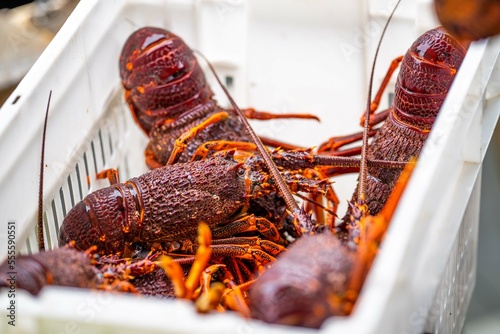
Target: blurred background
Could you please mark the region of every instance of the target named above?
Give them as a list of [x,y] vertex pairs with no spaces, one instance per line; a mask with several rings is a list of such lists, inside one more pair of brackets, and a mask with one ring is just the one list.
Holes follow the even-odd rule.
[[78,0],[50,0],[22,1],[0,0],[0,43],[1,47],[0,52],[0,106],[4,102],[30,68],[57,32],[77,4]]
[[[499,264],[500,246],[500,127],[497,123],[496,129],[485,158],[483,165],[478,251],[476,287],[470,305],[463,333],[472,334],[500,333],[500,268]],[[0,106],[1,106],[49,43],[77,4],[78,0],[54,0],[18,1],[1,0],[0,5],[0,45],[4,46],[0,50]]]

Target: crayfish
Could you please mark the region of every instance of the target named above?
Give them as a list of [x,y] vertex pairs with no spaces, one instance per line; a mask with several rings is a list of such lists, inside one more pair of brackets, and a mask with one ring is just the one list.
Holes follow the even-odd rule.
[[[352,312],[366,276],[369,270],[414,164],[410,162],[401,174],[401,169],[368,168],[362,164],[357,190],[350,202],[349,209],[340,226],[320,234],[314,233],[312,227],[304,229],[305,235],[288,249],[271,268],[261,275],[250,291],[250,301],[252,316],[267,322],[312,327],[319,327],[327,317],[335,315],[347,315]],[[362,160],[376,158],[407,162],[418,155],[422,147],[456,73],[467,51],[441,27],[427,32],[413,44],[406,55],[397,59],[387,74],[385,84],[399,62],[403,64],[398,79],[393,107],[374,116],[379,120],[388,119],[377,132],[370,146],[366,144],[369,136],[370,116],[377,108],[384,86],[380,89],[374,102],[368,101],[367,113],[364,118],[363,145],[361,149]],[[359,139],[359,134],[340,139],[334,138],[320,147],[320,151],[335,151],[345,142],[352,142]]]
[[[150,142],[146,150],[146,162],[151,169],[172,163],[173,159],[179,162],[185,162],[196,156],[195,151],[203,144],[205,149],[235,147],[241,148],[253,142],[250,134],[234,111],[222,109],[213,98],[213,94],[193,53],[180,37],[164,29],[152,27],[145,27],[136,31],[128,38],[123,47],[120,58],[120,73],[125,91],[125,98],[138,124],[149,137]],[[273,114],[252,109],[243,109],[246,117],[262,120],[280,118],[318,119],[315,115],[303,114]],[[263,142],[275,147],[290,148],[298,147],[262,137]],[[189,138],[188,144],[183,143]]]

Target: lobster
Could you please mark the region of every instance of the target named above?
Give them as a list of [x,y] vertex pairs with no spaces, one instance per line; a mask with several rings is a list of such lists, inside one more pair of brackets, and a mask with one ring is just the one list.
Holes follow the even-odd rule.
[[435,0],[434,3],[437,16],[440,22],[455,38],[466,41],[471,41],[493,36],[500,33],[500,25],[498,24],[500,16],[500,5],[499,1],[487,0],[461,1],[451,0]]
[[[351,200],[348,211],[340,227],[317,234],[310,228],[305,230],[305,235],[288,249],[271,268],[262,274],[250,290],[250,306],[252,317],[268,322],[318,328],[328,316],[351,314],[364,281],[414,164],[409,164],[404,170],[363,167],[363,162],[357,189]],[[367,113],[364,122],[362,161],[374,157],[384,157],[397,161],[408,161],[409,157],[418,155],[457,71],[467,51],[441,27],[427,32],[416,40],[405,56],[396,62],[402,61],[402,68],[398,77],[394,105],[382,114],[388,118],[376,134],[368,148],[369,116],[377,109],[378,101],[384,86],[380,89],[374,102],[368,101]]]
[[[193,53],[180,37],[164,29],[152,27],[144,27],[130,35],[123,47],[120,57],[119,67],[126,100],[136,121],[150,140],[145,152],[147,165],[151,168],[156,168],[172,162],[172,152],[177,151],[180,145],[185,145],[175,158],[179,162],[188,162],[199,146],[206,143],[213,147],[230,145],[236,141],[241,149],[242,143],[252,142],[252,138],[234,111],[226,111],[218,105],[213,98],[213,94]],[[316,116],[305,114],[273,114],[252,109],[243,110],[246,117],[257,119],[292,118],[314,119],[319,120]],[[269,139],[261,139],[271,146],[291,149],[297,147]],[[180,143],[178,139],[186,132],[190,133],[188,144]]]
[[[171,298],[176,296],[176,287],[185,282],[181,277],[175,277],[171,281],[162,266],[162,262],[154,260],[161,256],[163,252],[151,251],[143,258],[125,258],[116,253],[102,256],[96,254],[97,246],[92,246],[84,251],[77,249],[74,240],[62,247],[46,251],[40,248],[40,253],[16,256],[15,261],[15,273],[13,267],[13,260],[5,261],[0,264],[0,289],[5,288],[12,292],[16,289],[26,290],[33,295],[37,295],[44,286],[50,285],[103,290],[115,292],[125,292]],[[183,272],[192,281],[200,276],[199,270],[207,265],[211,238],[210,231],[206,224],[201,223],[199,227],[198,244],[196,258],[188,259],[182,257],[175,259],[175,263],[179,262]],[[242,303],[237,299],[242,297],[228,293],[225,299],[230,303]],[[201,278],[199,284],[191,284],[187,286],[195,293],[201,293],[197,286],[204,282]],[[39,230],[39,241],[43,243],[43,230]],[[200,311],[208,311],[207,306],[200,305]],[[209,288],[204,294],[210,296]]]
[[[251,201],[276,191],[276,181],[270,176],[263,159],[257,155],[231,150],[209,158],[193,162],[170,165],[152,170],[145,174],[120,184],[116,171],[108,170],[99,174],[100,177],[108,177],[112,185],[89,194],[69,211],[64,220],[59,232],[59,246],[75,240],[76,246],[80,251],[96,245],[98,254],[116,254],[128,256],[135,253],[138,246],[149,248],[162,242],[167,249],[190,248],[176,243],[171,244],[167,242],[194,239],[198,222],[204,222],[213,229],[214,238],[220,239],[233,236],[238,233],[258,230],[265,238],[270,240],[273,247],[280,248],[273,242],[284,243],[276,227],[266,219],[262,219],[244,214]],[[332,163],[339,164],[341,160],[347,166],[358,165],[358,161],[354,159],[313,155],[308,151],[289,151],[275,150],[272,154],[275,162],[292,171],[283,173],[282,176],[292,189],[315,193],[323,193],[330,182],[323,179],[308,179],[293,171]]]
[[[385,120],[382,126],[376,132],[367,152],[367,159],[375,159],[406,162],[412,157],[418,156],[428,135],[460,65],[466,53],[466,48],[445,31],[442,26],[428,31],[418,38],[409,49],[405,56],[396,58],[391,64],[384,80],[374,99],[370,104],[369,111],[374,117],[374,121],[370,121],[368,125],[373,126]],[[371,214],[376,214],[380,211],[392,190],[401,170],[396,168],[391,169],[369,168],[370,181],[367,185],[365,201]],[[392,74],[401,62],[401,69],[396,82],[393,105],[389,108],[376,113],[382,95]],[[332,138],[320,146],[318,152],[337,152],[339,138]]]

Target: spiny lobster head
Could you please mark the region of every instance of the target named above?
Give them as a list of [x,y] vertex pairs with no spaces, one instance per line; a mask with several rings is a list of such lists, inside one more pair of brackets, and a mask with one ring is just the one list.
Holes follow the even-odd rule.
[[146,27],[138,30],[131,35],[124,44],[120,57],[119,66],[123,86],[126,90],[125,95],[128,104],[138,124],[148,134],[156,123],[175,119],[184,112],[210,99],[214,95],[208,86],[203,73],[197,61],[192,52],[182,39],[170,32],[160,28]]
[[124,187],[112,186],[95,191],[90,194],[83,200],[75,205],[68,213],[64,220],[59,233],[59,247],[74,241],[75,248],[79,250],[86,250],[93,246],[97,247],[97,253],[102,254],[119,254],[124,253],[127,236],[133,235],[133,227],[130,223],[139,219],[137,210],[135,212],[135,203],[126,203],[122,192]]

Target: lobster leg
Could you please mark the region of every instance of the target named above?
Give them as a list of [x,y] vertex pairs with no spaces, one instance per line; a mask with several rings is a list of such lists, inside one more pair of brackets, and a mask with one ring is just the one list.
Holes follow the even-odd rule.
[[271,112],[258,111],[252,108],[247,108],[245,109],[241,109],[246,118],[251,119],[261,120],[280,119],[313,119],[319,121],[321,120],[317,116],[310,114],[291,114],[287,113],[279,114],[269,113]]
[[[340,150],[339,149],[347,145],[357,142],[361,140],[363,136],[363,132],[359,132],[353,134],[342,136],[331,137],[328,141],[320,145],[318,149],[318,153],[325,153],[327,152],[333,155],[342,156],[352,156],[359,155],[361,151],[361,147],[356,147]],[[370,130],[368,134],[370,138],[373,137],[377,131],[375,130]]]
[[207,266],[212,253],[211,242],[211,233],[207,224],[200,223],[198,230],[198,240],[199,246],[196,253],[196,258],[186,279],[184,279],[184,273],[180,264],[170,257],[166,256],[160,257],[158,265],[163,268],[171,280],[177,297],[191,300],[194,299],[194,291],[198,288],[200,281],[200,277]]
[[277,259],[268,253],[263,250],[259,246],[241,245],[222,244],[220,245],[212,245],[211,249],[215,257],[216,256],[220,256],[235,257],[255,261],[259,264],[267,264],[275,261]]
[[260,139],[264,145],[276,148],[278,147],[282,149],[288,150],[292,150],[303,149],[303,147],[298,146],[280,141],[260,136],[259,137]]
[[[200,312],[205,313],[215,309],[222,310],[226,307],[236,311],[248,318],[250,315],[250,311],[243,295],[242,290],[247,290],[253,281],[246,282],[241,285],[236,285],[234,282],[234,278],[230,272],[225,269],[225,265],[212,265],[203,272],[201,279],[201,289],[200,296],[196,302],[196,309]],[[225,277],[224,282],[211,282],[213,273],[221,269],[225,270]]]
[[119,173],[117,169],[112,168],[101,171],[96,176],[97,179],[108,179],[111,185],[117,184],[120,183],[119,177]]
[[233,257],[223,261],[226,266],[226,268],[233,276],[233,281],[237,284],[242,284],[250,280],[254,277],[254,273],[252,269],[244,262],[244,260]]
[[271,255],[276,256],[286,249],[282,246],[277,244],[271,241],[261,239],[257,237],[232,237],[230,238],[214,240],[213,242],[213,246],[220,245],[239,245],[248,246],[256,249],[260,249]]
[[[373,101],[371,102],[370,107],[370,120],[369,125],[371,127],[385,120],[390,112],[390,108],[380,112],[375,114],[375,112],[378,108],[383,94],[386,89],[391,77],[402,61],[405,56],[399,56],[392,61],[382,82]],[[363,127],[365,119],[365,114],[363,114],[360,123]]]
[[210,151],[222,151],[230,149],[237,149],[250,152],[255,152],[256,148],[255,144],[247,142],[240,142],[221,140],[211,141],[206,142],[199,146],[193,155],[191,161],[195,161],[200,160],[206,158]]
[[[332,186],[330,185],[326,188],[326,192],[325,196],[330,205],[329,207],[330,211],[336,214],[339,202],[338,196],[336,194]],[[306,211],[311,211],[312,209],[315,213],[317,221],[320,225],[325,225],[324,217],[322,213],[323,210],[317,206],[311,206],[309,201],[306,206]],[[304,171],[304,176],[311,178],[314,176],[319,179],[325,179],[328,177],[319,169],[311,169],[311,168]],[[314,203],[322,200],[321,199],[322,195],[316,194],[310,194],[310,197]]]
[[[291,114],[287,113],[279,114],[269,113],[271,112],[258,111],[252,108],[247,108],[241,110],[245,116],[250,119],[260,120],[281,119],[313,119],[319,121],[321,120],[317,116],[310,114]],[[303,148],[298,146],[267,138],[263,137],[259,137],[264,144],[268,146],[275,147],[280,147],[284,149],[288,149],[290,150]]]
[[197,311],[202,313],[206,313],[215,310],[224,310],[220,303],[222,299],[223,293],[226,288],[222,282],[212,282],[212,277],[214,273],[226,267],[222,264],[216,264],[210,266],[204,270],[200,279],[200,285],[199,298],[196,300],[195,305]]
[[280,240],[280,236],[277,229],[270,221],[265,218],[260,217],[256,217],[253,215],[247,215],[231,223],[216,229],[212,232],[215,239],[227,238],[243,232],[257,231],[268,239],[276,242]]
[[213,124],[224,120],[228,118],[228,112],[219,112],[214,114],[198,125],[191,128],[188,132],[184,133],[181,137],[176,140],[169,159],[166,164],[169,165],[174,164],[177,160],[182,152],[184,152],[185,148],[187,147],[186,142],[194,137],[200,132],[205,129],[209,126]]
[[246,318],[250,318],[251,313],[247,303],[246,303],[242,292],[247,291],[250,287],[256,280],[252,280],[239,285],[237,285],[230,281],[228,283],[231,287],[225,291],[223,295],[223,300],[226,307],[232,310],[236,311]]

